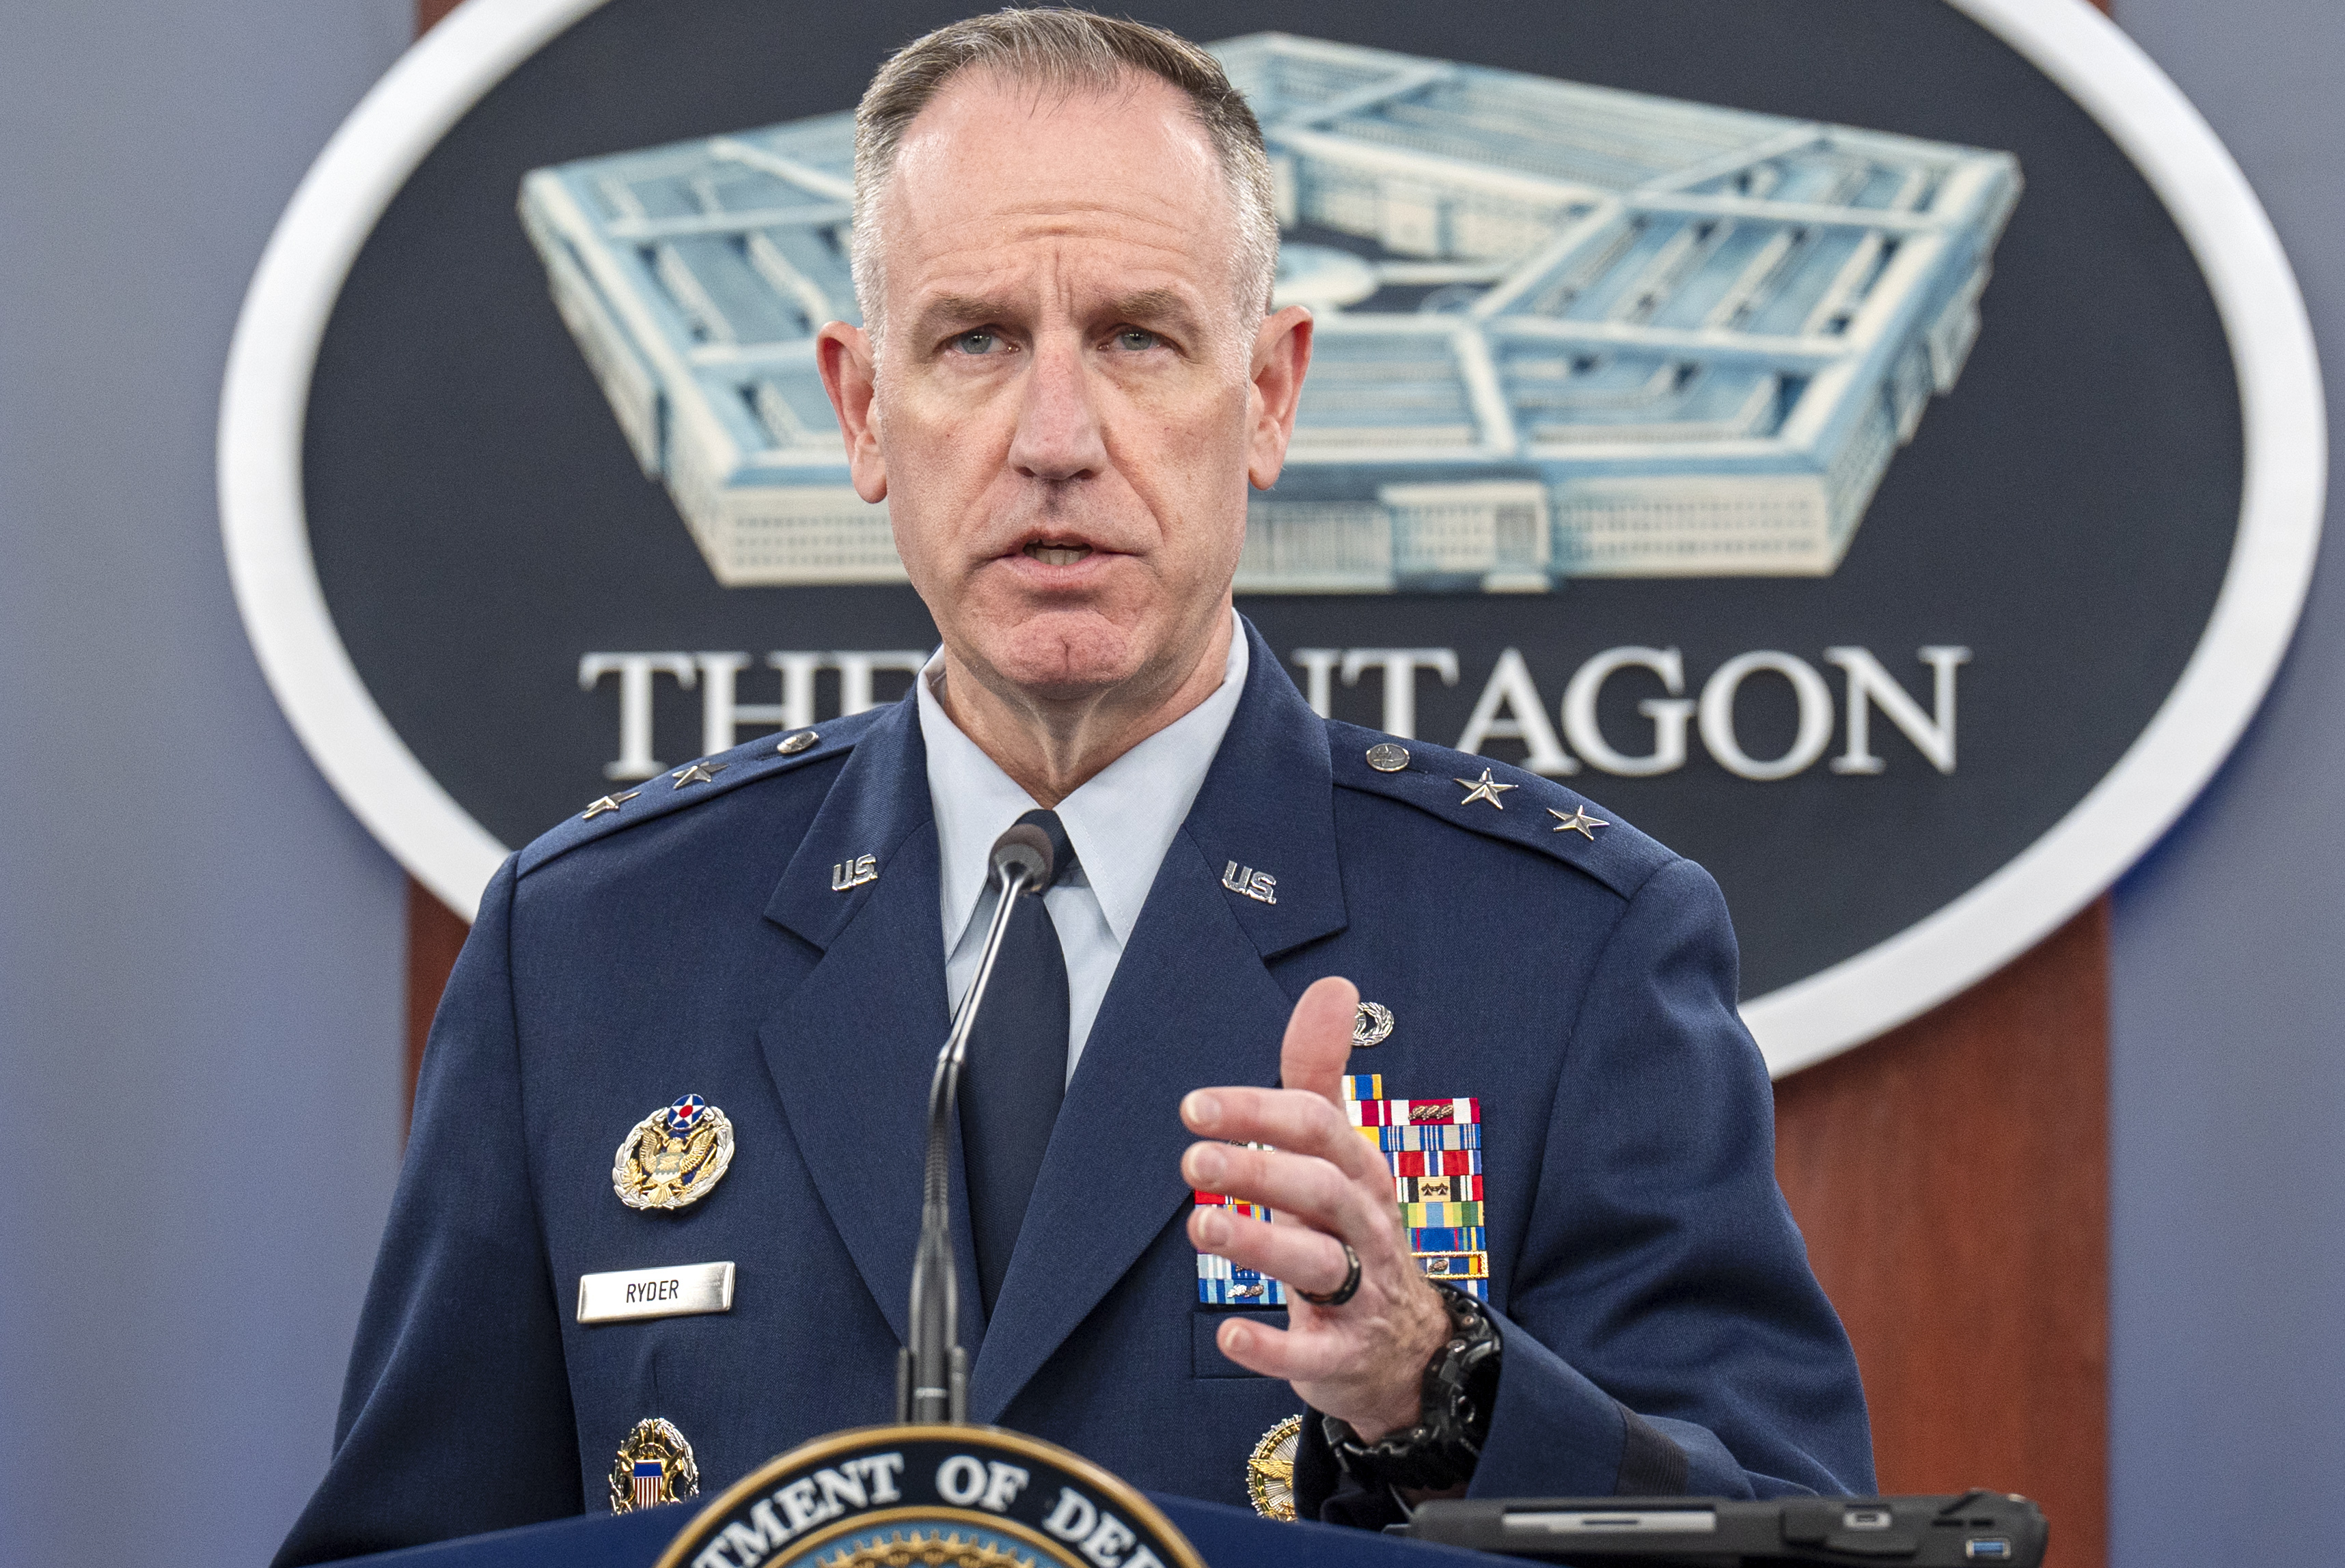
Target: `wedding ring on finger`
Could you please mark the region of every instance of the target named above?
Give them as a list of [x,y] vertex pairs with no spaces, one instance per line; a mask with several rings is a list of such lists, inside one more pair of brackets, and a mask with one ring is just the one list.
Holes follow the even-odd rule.
[[1359,1259],[1348,1243],[1339,1243],[1343,1248],[1347,1268],[1345,1278],[1335,1290],[1321,1295],[1296,1288],[1296,1294],[1304,1300],[1318,1307],[1337,1307],[1348,1302],[1356,1293],[1361,1282],[1362,1270]]

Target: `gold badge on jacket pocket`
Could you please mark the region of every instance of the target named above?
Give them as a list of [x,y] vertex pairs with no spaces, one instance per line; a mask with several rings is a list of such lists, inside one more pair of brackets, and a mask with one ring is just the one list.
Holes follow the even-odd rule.
[[620,1445],[608,1482],[612,1512],[622,1514],[639,1509],[687,1500],[697,1495],[699,1476],[691,1446],[675,1426],[661,1418],[646,1418],[637,1423]]
[[1264,1434],[1247,1460],[1246,1481],[1249,1496],[1257,1513],[1277,1521],[1294,1521],[1297,1517],[1294,1479],[1303,1417],[1299,1414],[1285,1418]]

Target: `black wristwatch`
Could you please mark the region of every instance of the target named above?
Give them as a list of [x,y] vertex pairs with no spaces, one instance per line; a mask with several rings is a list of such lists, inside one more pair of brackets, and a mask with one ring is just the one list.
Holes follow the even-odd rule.
[[1434,1281],[1449,1317],[1450,1336],[1427,1363],[1424,1375],[1422,1411],[1418,1423],[1364,1445],[1348,1423],[1323,1415],[1323,1429],[1329,1445],[1345,1472],[1364,1485],[1441,1492],[1471,1480],[1487,1437],[1498,1380],[1502,1341],[1496,1324],[1477,1300],[1446,1282]]

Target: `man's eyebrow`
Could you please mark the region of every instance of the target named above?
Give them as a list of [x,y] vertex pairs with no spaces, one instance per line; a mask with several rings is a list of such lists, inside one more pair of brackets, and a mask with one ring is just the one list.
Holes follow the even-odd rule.
[[980,296],[956,294],[945,294],[935,298],[922,306],[918,318],[919,335],[924,338],[937,335],[948,328],[980,325],[1000,319],[1010,313],[1003,300]]
[[[1193,331],[1197,319],[1189,298],[1179,289],[1154,287],[1108,300],[1096,317],[1138,326],[1164,326],[1185,336]],[[934,297],[920,307],[917,319],[917,333],[923,340],[941,337],[959,329],[1006,320],[1015,312],[1004,298],[980,295],[949,293]]]
[[1186,329],[1194,324],[1194,315],[1185,296],[1174,289],[1160,288],[1142,290],[1109,302],[1105,314],[1137,326],[1143,326],[1154,322]]

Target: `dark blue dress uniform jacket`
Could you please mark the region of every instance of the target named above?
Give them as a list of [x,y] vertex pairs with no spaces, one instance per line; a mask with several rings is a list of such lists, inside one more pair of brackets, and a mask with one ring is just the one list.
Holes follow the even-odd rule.
[[[1251,675],[1223,747],[1164,860],[1072,1078],[992,1320],[962,1290],[972,1418],[1052,1439],[1145,1488],[1242,1504],[1251,1446],[1301,1402],[1287,1384],[1245,1373],[1214,1348],[1220,1310],[1199,1306],[1177,1102],[1201,1085],[1275,1082],[1287,1013],[1312,980],[1345,975],[1397,1020],[1390,1039],[1352,1057],[1394,1098],[1477,1097],[1482,1107],[1491,1300],[1504,1334],[1503,1374],[1475,1494],[1608,1495],[1677,1474],[1693,1494],[1870,1491],[1869,1432],[1853,1357],[1773,1179],[1770,1082],[1736,1012],[1737,956],[1722,897],[1703,870],[1616,820],[1589,838],[1556,827],[1580,798],[1549,780],[1413,741],[1405,772],[1368,766],[1376,733],[1315,716],[1252,627]],[[818,744],[785,757],[769,736],[725,754],[711,784],[655,779],[619,811],[569,821],[508,860],[490,885],[431,1035],[405,1164],[352,1355],[330,1469],[279,1558],[302,1563],[602,1509],[617,1444],[645,1417],[672,1421],[695,1447],[705,1497],[818,1433],[889,1420],[919,1217],[923,1109],[934,1056],[948,1028],[936,839],[917,711],[911,702],[821,725]],[[725,1110],[737,1134],[730,1172],[693,1208],[641,1213],[613,1194],[613,1155],[635,1121],[690,1092]],[[582,1273],[719,1260],[738,1264],[730,1312],[585,1327],[574,1320]],[[1274,905],[1225,888],[1228,862],[1276,876]],[[1513,790],[1467,805],[1454,779],[1488,767]],[[834,892],[833,865],[876,855],[877,880]],[[956,1237],[964,1280],[972,1279],[966,1201],[955,1172]]]

